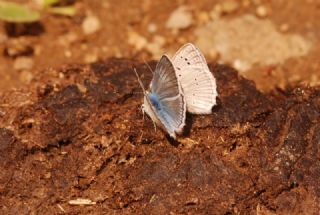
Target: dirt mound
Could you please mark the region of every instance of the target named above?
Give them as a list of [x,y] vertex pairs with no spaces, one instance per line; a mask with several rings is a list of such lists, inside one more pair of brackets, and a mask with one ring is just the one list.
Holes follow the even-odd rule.
[[[65,66],[58,70],[50,69],[36,75],[37,79],[24,89],[5,92],[0,98],[0,210],[2,214],[112,214],[116,213],[155,214],[300,214],[317,214],[320,210],[320,144],[320,89],[303,87],[263,94],[256,89],[254,83],[241,77],[231,68],[221,65],[209,65],[217,80],[219,99],[212,115],[202,116],[188,115],[186,133],[174,142],[160,130],[154,131],[150,118],[143,120],[140,108],[142,101],[142,94],[132,69],[136,67],[147,86],[152,76],[147,66],[131,60],[110,59],[106,61],[86,66],[75,65]],[[90,199],[94,205],[80,207],[70,205],[69,201],[78,198]],[[150,66],[155,67],[155,61]]]

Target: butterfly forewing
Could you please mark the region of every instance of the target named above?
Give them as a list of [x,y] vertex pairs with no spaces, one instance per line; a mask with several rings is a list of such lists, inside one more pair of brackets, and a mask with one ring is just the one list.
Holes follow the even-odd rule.
[[185,124],[186,104],[183,96],[181,87],[176,75],[175,69],[168,57],[164,55],[162,57],[157,65],[151,84],[151,93],[157,97],[159,104],[160,108],[154,111],[157,111],[157,115],[162,123],[168,131],[170,133],[174,135],[174,132],[181,132]]
[[151,83],[151,91],[152,93],[156,93],[159,99],[166,98],[170,98],[179,95],[180,91],[179,90],[179,86],[178,79],[177,79],[173,65],[167,56],[163,55],[156,67],[155,73]]
[[173,64],[176,69],[177,75],[182,87],[184,94],[187,106],[188,111],[192,113],[203,114],[207,114],[211,113],[211,109],[216,103],[216,98],[217,94],[216,87],[216,83],[215,79],[209,69],[206,62],[204,57],[198,49],[192,44],[188,43],[178,50],[178,51],[173,58]]

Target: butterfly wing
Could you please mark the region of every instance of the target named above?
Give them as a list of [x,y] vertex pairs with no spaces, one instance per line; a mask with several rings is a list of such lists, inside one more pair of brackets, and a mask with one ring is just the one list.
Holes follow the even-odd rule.
[[151,82],[151,92],[149,95],[149,100],[151,103],[154,111],[161,122],[170,135],[175,138],[175,132],[181,133],[185,124],[186,110],[186,103],[183,96],[182,89],[176,75],[175,69],[172,63],[166,55],[163,55],[156,67],[153,78]]
[[173,58],[173,64],[176,70],[178,78],[181,84],[184,93],[187,106],[187,110],[192,113],[201,114],[210,114],[213,106],[216,104],[217,91],[216,86],[216,81],[214,77],[210,71],[208,67],[205,59],[200,50],[190,43],[188,43],[181,47],[177,52]]

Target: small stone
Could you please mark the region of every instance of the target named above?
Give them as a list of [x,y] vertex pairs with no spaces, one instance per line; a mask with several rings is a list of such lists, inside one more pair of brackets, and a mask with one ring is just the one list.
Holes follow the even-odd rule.
[[89,64],[92,63],[96,62],[98,59],[98,58],[97,54],[93,53],[87,53],[84,58],[84,62]]
[[99,19],[97,19],[99,18],[93,15],[88,15],[90,16],[87,16],[84,20],[82,24],[82,27],[84,34],[88,34],[87,35],[95,33],[101,28],[101,24]]
[[[277,65],[283,63],[289,58],[305,56],[309,53],[313,45],[311,41],[297,34],[285,34],[279,32],[279,26],[276,27],[269,19],[260,19],[252,15],[245,15],[232,19],[220,19],[211,21],[203,26],[198,26],[195,32],[196,39],[195,42],[206,56],[209,56],[209,51],[213,48],[217,50],[219,54],[219,62],[227,63],[231,64],[242,72],[246,71],[251,68],[256,64],[263,65]],[[265,36],[267,31],[268,37]]]
[[155,33],[157,30],[157,25],[154,23],[150,23],[147,27],[148,32],[151,33]]
[[101,50],[104,52],[108,52],[109,50],[110,49],[106,46],[102,46]]
[[70,200],[68,203],[71,205],[95,205],[96,203],[89,199],[78,198],[74,200]]
[[158,58],[160,58],[163,53],[164,52],[163,47],[166,42],[165,38],[161,36],[157,35],[153,37],[152,43],[148,43],[146,47],[146,48],[152,55],[155,59]]
[[68,33],[59,37],[58,40],[59,43],[64,46],[71,46],[69,45],[77,41],[78,39],[78,34],[74,33],[75,32],[72,32]]
[[50,179],[51,177],[51,173],[49,172],[47,172],[44,176],[45,179]]
[[221,4],[221,9],[223,13],[229,14],[236,11],[239,7],[239,3],[237,1],[233,0],[226,0],[228,1],[223,1]]
[[161,48],[159,45],[153,43],[149,43],[146,47],[147,51],[153,55],[151,56],[155,59],[160,58],[163,52],[162,46]]
[[123,54],[119,51],[121,50],[117,50],[114,52],[114,56],[117,58],[123,58]]
[[147,43],[148,43],[147,39],[136,32],[134,31],[129,31],[128,34],[128,43],[134,47],[137,51],[139,51],[146,47]]
[[64,53],[65,57],[70,58],[72,56],[72,52],[69,50],[65,50]]
[[154,43],[158,44],[159,46],[163,46],[166,42],[166,41],[165,37],[158,35],[154,36],[153,39]]
[[81,93],[86,93],[87,92],[87,88],[82,84],[78,83],[76,84],[78,88]]
[[15,57],[31,55],[34,53],[34,50],[32,46],[29,41],[23,38],[19,38],[15,39],[12,39],[7,41],[5,45],[5,54],[9,56],[15,58]]
[[19,57],[15,59],[13,67],[15,68],[13,69],[20,70],[28,70],[32,69],[33,65],[34,65],[34,61],[33,58],[27,57]]
[[263,18],[267,16],[268,14],[267,8],[265,6],[261,5],[257,7],[256,10],[256,15],[261,18]]
[[60,79],[64,79],[65,77],[65,76],[61,71],[60,73],[59,71],[58,76]]
[[249,70],[251,66],[250,65],[250,64],[239,59],[235,59],[237,60],[234,60],[233,65],[234,68],[240,71],[245,71]]
[[287,32],[289,29],[289,25],[285,23],[280,26],[280,31],[283,32]]
[[22,70],[20,74],[19,73],[19,78],[21,82],[29,84],[27,83],[30,83],[33,78],[33,76],[32,72],[26,70]]
[[207,12],[203,11],[202,11],[198,13],[197,16],[197,20],[198,24],[204,24],[208,22],[210,18],[209,14]]
[[193,19],[192,14],[189,8],[185,6],[181,6],[172,12],[168,19],[166,23],[166,27],[170,29],[185,29],[191,26],[193,22]]

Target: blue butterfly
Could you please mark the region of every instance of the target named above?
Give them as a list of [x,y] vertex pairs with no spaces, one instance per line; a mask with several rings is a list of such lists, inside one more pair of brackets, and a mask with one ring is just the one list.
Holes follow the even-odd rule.
[[216,81],[207,64],[206,60],[200,50],[194,45],[190,43],[187,43],[180,48],[171,60],[165,55],[163,55],[156,67],[153,78],[150,85],[150,91],[145,90],[139,77],[135,70],[139,82],[144,92],[144,103],[142,106],[143,111],[147,113],[153,121],[156,124],[165,130],[169,135],[175,139],[177,133],[181,133],[185,125],[186,111],[195,114],[211,114],[213,105],[216,105],[217,89]]
[[145,90],[141,81],[136,71],[135,72],[137,76],[144,93],[144,102],[142,106],[142,110],[160,127],[168,133],[171,137],[175,139],[177,134],[181,133],[185,125],[186,113],[186,103],[181,86],[175,71],[175,67],[167,56],[163,55],[157,65],[150,85],[150,90],[148,91]]

